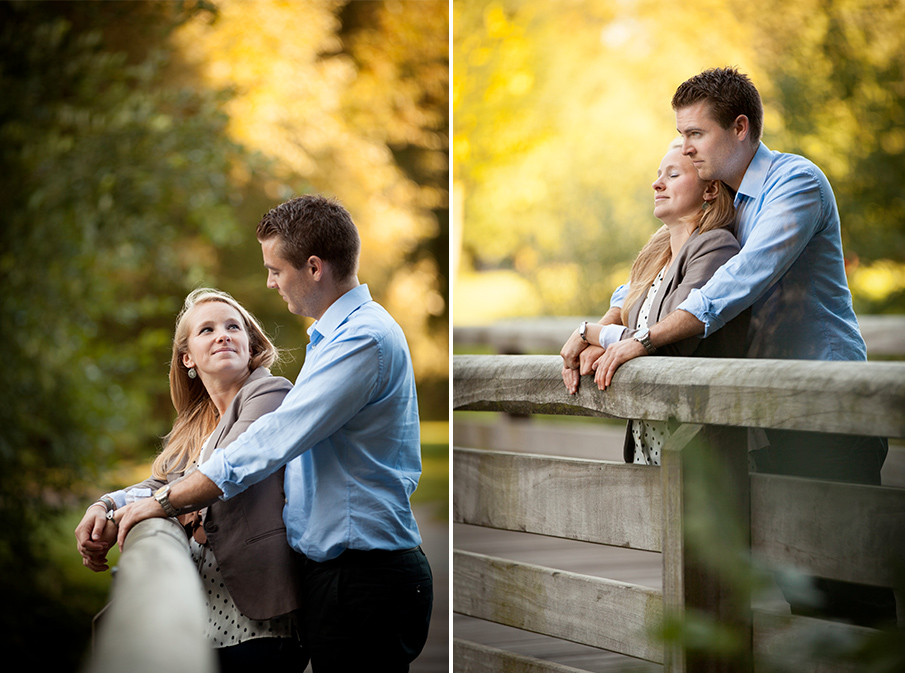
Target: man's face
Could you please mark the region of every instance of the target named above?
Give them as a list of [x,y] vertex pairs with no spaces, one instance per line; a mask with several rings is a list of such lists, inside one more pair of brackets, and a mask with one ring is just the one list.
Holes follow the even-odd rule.
[[267,288],[277,289],[282,298],[287,302],[288,309],[291,313],[307,317],[315,317],[309,307],[311,303],[314,284],[309,265],[302,269],[297,269],[287,260],[282,256],[279,237],[272,237],[261,242],[264,264],[268,270]]
[[677,129],[684,140],[682,152],[691,159],[700,178],[704,180],[723,180],[735,189],[739,186],[752,154],[747,138],[747,123],[742,130],[737,123],[725,130],[711,115],[709,102],[705,100],[676,110]]

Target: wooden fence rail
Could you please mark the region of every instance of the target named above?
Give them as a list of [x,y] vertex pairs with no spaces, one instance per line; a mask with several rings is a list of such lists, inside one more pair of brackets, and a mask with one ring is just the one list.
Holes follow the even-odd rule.
[[[454,549],[454,612],[663,664],[667,671],[752,671],[759,654],[769,653],[778,641],[803,627],[805,618],[774,619],[770,614],[752,613],[748,586],[733,577],[733,565],[701,556],[686,522],[720,525],[713,513],[729,513],[735,524],[728,534],[761,562],[776,567],[796,567],[821,577],[888,586],[895,582],[896,564],[905,557],[905,490],[747,473],[747,428],[780,428],[842,433],[905,437],[905,363],[844,363],[644,357],[622,366],[609,390],[601,393],[586,376],[577,395],[569,396],[561,382],[561,359],[555,356],[455,356],[454,361],[454,409],[574,415],[671,421],[679,425],[663,449],[660,469],[604,461],[454,448],[453,522],[663,553],[663,591]],[[676,643],[667,647],[651,636],[666,616],[686,616],[691,609],[702,610],[742,639],[744,645],[730,656],[686,651]],[[456,671],[526,670],[559,672],[565,668],[474,644],[456,640],[454,662]],[[718,475],[701,483],[701,459]],[[828,627],[850,635],[861,630],[841,624]]]
[[214,673],[218,668],[214,653],[204,632],[207,616],[200,577],[191,557],[185,532],[173,519],[153,518],[139,523],[129,532],[117,567],[111,594],[111,602],[99,618],[95,645],[85,673],[161,673]]

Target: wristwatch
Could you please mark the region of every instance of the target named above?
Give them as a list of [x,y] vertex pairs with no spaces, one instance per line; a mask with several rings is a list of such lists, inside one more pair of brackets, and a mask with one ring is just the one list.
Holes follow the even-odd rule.
[[641,344],[650,356],[656,353],[656,349],[651,342],[649,331],[648,329],[643,329],[635,334],[633,339]]
[[583,342],[588,343],[586,336],[587,335],[588,321],[584,321],[580,324],[579,331],[579,335]]
[[170,489],[170,484],[166,484],[155,492],[153,497],[156,499],[161,506],[168,517],[174,517],[178,515],[177,510],[173,507],[168,498],[168,494]]

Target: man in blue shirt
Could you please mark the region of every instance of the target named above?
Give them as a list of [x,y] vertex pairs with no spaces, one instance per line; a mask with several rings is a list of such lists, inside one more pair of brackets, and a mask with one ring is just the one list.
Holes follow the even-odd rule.
[[218,450],[199,469],[117,515],[120,545],[131,526],[141,519],[192,510],[219,497],[228,499],[286,465],[284,518],[290,545],[298,552],[303,582],[301,633],[315,671],[406,671],[426,640],[433,598],[430,566],[420,548],[421,537],[409,503],[421,474],[419,418],[412,362],[402,329],[357,280],[360,241],[355,225],[341,204],[319,196],[305,196],[288,201],[266,214],[257,229],[270,288],[277,289],[292,313],[316,319],[309,330],[310,342],[295,386],[277,410],[259,419],[226,449]]
[[[746,351],[749,357],[822,360],[866,360],[866,348],[857,323],[845,275],[838,210],[830,184],[819,168],[803,157],[769,150],[761,141],[763,114],[760,96],[748,77],[733,68],[707,70],[679,86],[672,101],[684,154],[691,158],[702,180],[721,180],[735,191],[736,225],[741,251],[718,270],[702,288],[693,290],[679,308],[635,339],[619,341],[605,350],[585,348],[576,332],[563,347],[564,380],[571,391],[577,383],[573,369],[587,375],[598,356],[606,387],[618,367],[625,362],[691,336],[707,337],[750,306],[752,310]],[[887,453],[887,441],[881,438],[770,430],[765,433],[769,444],[751,452],[758,471],[880,485],[880,469]],[[896,619],[895,606],[891,591],[821,581],[828,589],[827,604],[819,613],[869,625]],[[611,310],[599,321],[604,325],[620,319],[619,310],[627,288],[621,287],[613,296]],[[793,610],[805,613],[806,607],[793,605]]]

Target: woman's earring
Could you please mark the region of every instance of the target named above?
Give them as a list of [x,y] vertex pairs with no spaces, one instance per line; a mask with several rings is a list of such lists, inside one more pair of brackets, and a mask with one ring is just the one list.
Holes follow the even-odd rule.
[[705,201],[702,206],[702,210],[706,212],[711,206],[711,203],[707,201]]
[[187,372],[188,377],[191,379],[195,379],[197,376],[197,374],[194,368],[189,368]]

